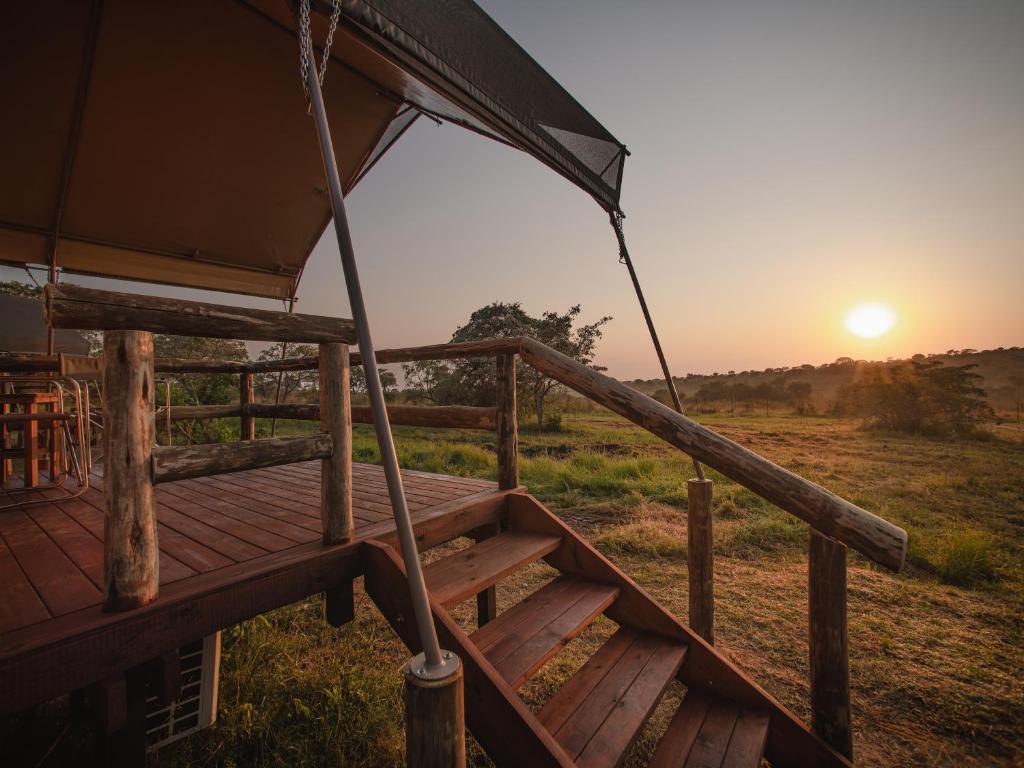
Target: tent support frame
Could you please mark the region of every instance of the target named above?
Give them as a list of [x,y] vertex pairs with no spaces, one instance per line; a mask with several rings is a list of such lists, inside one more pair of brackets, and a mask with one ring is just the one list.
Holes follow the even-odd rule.
[[[356,326],[358,347],[360,352],[375,430],[404,563],[425,664],[414,666],[414,674],[427,679],[444,679],[459,671],[459,660],[453,653],[442,653],[436,631],[407,504],[377,365],[375,352],[360,283],[343,197],[343,189],[335,157],[331,135],[316,67],[311,65],[306,72],[306,79],[331,201],[335,231],[352,314]],[[312,62],[312,44],[310,38],[300,34],[299,44],[308,50]]]
[[[679,414],[683,415],[682,403],[673,379],[639,281],[631,260],[625,241],[622,225],[623,214],[618,211],[612,211],[609,216],[618,241],[621,261],[626,265],[651,337],[674,408]],[[695,458],[691,457],[698,480],[706,480],[702,465]]]

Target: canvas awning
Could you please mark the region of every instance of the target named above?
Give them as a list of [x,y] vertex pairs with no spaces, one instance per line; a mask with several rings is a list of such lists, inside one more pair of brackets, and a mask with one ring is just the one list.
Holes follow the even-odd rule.
[[[0,125],[0,263],[48,265],[55,253],[57,266],[66,271],[280,298],[292,297],[307,257],[331,218],[320,157],[300,83],[294,20],[287,0],[57,0],[46,3],[5,3],[0,11],[0,82],[5,118]],[[426,0],[345,1],[323,90],[346,192],[422,111],[486,134],[528,152],[591,194],[607,210],[617,209],[625,148],[471,1],[447,0],[441,8]],[[318,45],[325,39],[330,3],[314,1],[313,38]]]

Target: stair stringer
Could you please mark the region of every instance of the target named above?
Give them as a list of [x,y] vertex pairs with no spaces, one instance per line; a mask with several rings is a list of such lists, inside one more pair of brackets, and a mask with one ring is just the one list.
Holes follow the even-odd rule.
[[509,496],[508,516],[511,527],[562,536],[562,545],[544,559],[549,565],[564,573],[575,574],[620,587],[619,597],[604,613],[619,623],[687,643],[690,649],[677,677],[684,685],[734,700],[741,705],[770,713],[770,721],[765,755],[776,768],[850,768],[851,764],[841,755],[832,749],[791,712],[748,676],[660,605],[630,578],[528,493]]
[[[430,602],[441,646],[457,654],[463,665],[466,707],[465,716],[471,732],[497,766],[515,768],[572,768],[575,764],[517,694],[504,680],[442,606],[431,597]],[[364,567],[366,591],[410,651],[417,654],[421,651],[404,566],[397,552],[387,545],[374,540],[364,543]]]

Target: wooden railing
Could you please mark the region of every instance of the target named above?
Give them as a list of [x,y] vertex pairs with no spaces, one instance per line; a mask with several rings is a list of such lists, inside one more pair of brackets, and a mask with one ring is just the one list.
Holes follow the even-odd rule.
[[[367,409],[352,407],[348,399],[348,366],[361,364],[358,354],[348,354],[349,324],[274,312],[274,319],[242,309],[225,318],[222,312],[194,312],[188,322],[136,302],[125,305],[146,315],[111,309],[109,300],[75,288],[73,297],[51,286],[47,290],[51,321],[61,327],[91,328],[139,325],[140,317],[155,330],[269,339],[268,324],[289,322],[288,340],[320,342],[320,356],[260,362],[153,360],[149,333],[108,330],[105,336],[105,405],[113,427],[108,426],[108,494],[115,534],[108,543],[108,561],[136,545],[115,530],[129,521],[155,526],[150,498],[155,482],[313,458],[324,461],[325,542],[341,541],[351,535],[350,422],[369,420]],[[846,547],[850,547],[877,563],[898,572],[903,566],[907,545],[907,532],[624,385],[531,339],[513,338],[489,341],[377,351],[378,363],[485,357],[496,358],[496,407],[490,408],[390,406],[388,412],[394,424],[489,429],[497,432],[498,477],[501,488],[518,487],[515,358],[620,415],[809,524],[809,614],[812,727],[842,754],[852,754],[850,716],[846,600]],[[171,418],[212,418],[237,415],[242,421],[242,444],[152,449],[152,434],[128,430],[152,412],[152,372],[229,372],[240,374],[239,405],[174,407]],[[688,483],[688,566],[690,577],[690,620],[697,632],[713,643],[712,481],[694,480]],[[258,372],[319,369],[321,405],[270,405],[253,402],[251,377]],[[312,437],[254,441],[253,422],[262,417],[320,420],[323,434]],[[118,606],[146,577],[142,566],[123,591],[113,576],[109,597]],[[493,593],[484,592],[479,601],[481,623],[493,615]],[[127,553],[129,563],[155,562],[156,552]],[[38,359],[22,363],[35,371],[47,369]],[[142,589],[142,595],[156,595],[154,583]]]
[[[348,345],[355,340],[351,320],[243,309],[90,290],[74,286],[47,285],[44,295],[47,315],[51,327],[103,330],[104,498],[107,512],[104,542],[104,610],[112,611],[134,609],[153,601],[158,594],[158,559],[155,485],[169,481],[316,459],[321,459],[321,513],[324,544],[338,544],[352,540],[351,406]],[[320,402],[316,415],[322,431],[314,436],[256,440],[254,429],[252,371],[240,371],[240,406],[205,408],[192,416],[215,417],[240,414],[242,421],[241,443],[176,447],[155,445],[155,379],[153,332],[214,337],[319,343]],[[345,593],[327,594],[327,615],[342,620],[349,600]]]
[[[904,566],[908,537],[902,529],[725,438],[652,399],[531,339],[516,338],[491,341],[378,351],[377,360],[388,363],[490,356],[496,357],[498,393],[497,414],[499,481],[506,488],[518,485],[518,470],[515,457],[518,438],[515,417],[515,361],[517,354],[527,364],[595,402],[599,403],[810,524],[808,552],[810,677],[813,729],[829,744],[844,755],[852,756],[852,735],[849,688],[846,593],[846,548],[851,547],[875,562],[897,572]],[[711,480],[691,480],[688,484],[688,568],[690,576],[690,619],[698,633],[713,642],[713,576]],[[295,370],[310,363],[298,357],[285,362]],[[481,618],[485,618],[487,595],[482,595]]]

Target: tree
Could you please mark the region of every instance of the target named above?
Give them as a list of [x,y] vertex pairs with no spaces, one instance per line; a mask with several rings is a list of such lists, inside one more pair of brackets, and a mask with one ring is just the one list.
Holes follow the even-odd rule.
[[1024,376],[1017,374],[1011,374],[1009,378],[1010,383],[1014,391],[1014,395],[1016,407],[1016,421],[1021,422],[1021,401],[1022,389],[1024,389]]
[[36,285],[32,285],[19,281],[11,280],[9,281],[0,281],[0,294],[37,298],[41,295],[41,289]]
[[988,393],[982,388],[983,378],[973,371],[978,365],[945,366],[938,360],[922,363],[913,363],[917,377],[921,383],[922,394],[927,405],[931,422],[941,429],[959,433],[969,433],[980,423],[992,418],[994,414],[986,399]]
[[[212,405],[233,403],[238,397],[238,374],[184,373],[159,374],[160,380],[169,382],[171,387],[171,405]],[[167,335],[154,335],[154,351],[157,358],[168,357],[207,360],[248,360],[248,353],[243,342],[231,340]],[[219,419],[175,421],[176,425],[189,442],[221,442],[232,436],[236,425]]]
[[[255,378],[255,386],[261,397],[268,400],[272,399],[276,402],[287,402],[290,395],[298,391],[305,392],[316,391],[319,381],[318,371],[314,369],[301,371],[275,371],[257,374]],[[318,349],[316,345],[304,344],[289,344],[285,342],[277,342],[259,352],[258,361],[278,361],[285,357],[318,357]],[[280,379],[280,399],[276,398]]]
[[808,411],[810,405],[809,401],[812,393],[812,385],[808,382],[800,380],[790,380],[786,386],[786,392],[790,399],[795,405],[797,413],[804,416]]
[[987,402],[985,390],[981,387],[982,377],[973,372],[975,365],[945,366],[938,360],[867,367],[860,378],[841,387],[835,410],[862,416],[881,428],[902,432],[934,432],[964,434],[969,433],[981,423],[993,417],[993,412]]
[[[385,368],[378,368],[378,372],[380,379],[385,399],[390,400],[397,396],[398,392],[397,383],[397,378],[393,372]],[[351,370],[350,388],[353,393],[358,394],[363,394],[367,393],[365,372],[362,366],[354,366]]]
[[[563,313],[548,311],[537,317],[528,316],[519,303],[494,302],[473,312],[465,325],[456,329],[451,338],[451,343],[522,336],[531,337],[596,370],[605,370],[593,364],[597,343],[603,335],[602,326],[613,318],[605,316],[594,323],[574,326],[581,312],[579,304],[573,306]],[[490,359],[469,359],[449,361],[427,361],[404,366],[407,384],[421,397],[440,404],[456,403],[488,406],[494,404],[495,384],[495,367]],[[519,362],[517,369],[517,385],[521,399],[531,403],[538,430],[543,429],[545,403],[550,394],[559,386],[556,381]]]

